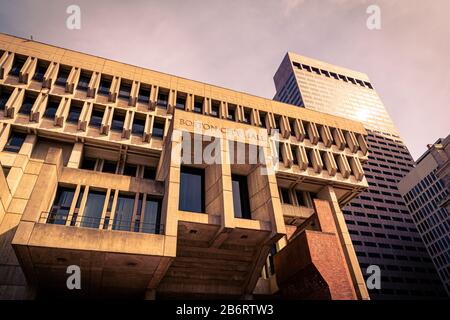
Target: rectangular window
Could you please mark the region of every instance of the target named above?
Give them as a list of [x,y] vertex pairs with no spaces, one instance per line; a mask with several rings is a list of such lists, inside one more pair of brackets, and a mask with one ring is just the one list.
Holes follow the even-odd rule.
[[248,189],[247,180],[247,176],[236,175],[232,175],[232,187],[233,199],[234,215],[236,218],[251,219],[251,214],[250,209]]
[[127,99],[126,100],[130,98],[131,89],[132,83],[129,81],[122,79],[121,82],[119,90],[119,98],[123,99]]
[[157,105],[164,108],[167,108],[168,102],[168,92],[165,92],[161,89],[159,90],[157,101]]
[[60,99],[56,97],[49,97],[48,99],[47,106],[44,113],[44,118],[54,119],[56,114],[56,112],[60,103],[61,99]]
[[104,95],[108,95],[111,85],[112,80],[110,76],[108,76],[102,75],[101,78],[98,90],[98,93]]
[[6,87],[0,87],[0,110],[4,110],[7,102],[9,99],[12,93],[12,90],[7,90]]
[[110,173],[115,174],[116,172],[117,162],[114,161],[104,160],[103,165],[102,172],[106,173]]
[[113,115],[111,126],[111,130],[121,132],[123,129],[124,124],[125,120],[125,112],[119,109],[115,109]]
[[160,210],[161,206],[161,201],[158,199],[153,199],[148,196],[147,197],[145,204],[144,217],[142,225],[142,232],[147,233],[151,233],[160,234],[161,232],[160,228],[161,218],[161,214]]
[[297,200],[298,205],[300,206],[304,206],[306,207],[307,205],[305,201],[305,199],[304,192],[300,191],[301,190],[296,190],[295,192]]
[[280,188],[280,193],[282,202],[285,204],[292,204],[291,200],[289,196],[289,190],[285,188]]
[[38,60],[35,72],[33,78],[33,80],[40,82],[44,81],[43,80],[49,64],[43,61],[39,60]]
[[236,106],[234,105],[228,104],[228,110],[227,119],[233,121],[235,121],[236,120],[235,115]]
[[82,162],[80,167],[81,169],[90,170],[95,170],[96,164],[96,159],[85,157]]
[[135,194],[124,194],[120,192],[118,196],[115,213],[113,226],[113,230],[131,231],[133,213],[135,198]]
[[146,118],[145,114],[135,113],[135,114],[132,127],[132,134],[142,136],[144,132],[145,128],[145,124]]
[[151,91],[150,86],[149,86],[142,84],[141,84],[139,89],[138,96],[138,102],[142,103],[146,103],[148,104],[150,100],[150,93]]
[[298,165],[299,163],[297,157],[297,152],[296,152],[298,147],[294,145],[291,145],[291,150],[293,158],[293,163],[294,165]]
[[77,90],[83,91],[87,91],[89,86],[90,78],[91,80],[92,73],[89,72],[84,70],[81,70],[80,76],[78,81]]
[[83,102],[74,100],[71,100],[71,103],[69,111],[67,118],[67,122],[72,123],[77,123],[81,114],[83,105]]
[[29,94],[27,93],[25,93],[25,97],[24,98],[21,106],[19,110],[19,112],[20,114],[29,115],[31,112],[32,107],[35,102],[37,97]]
[[266,114],[262,112],[259,112],[260,127],[264,128],[266,127],[266,123],[265,118],[266,120]]
[[94,106],[93,110],[92,111],[91,118],[89,124],[89,126],[97,128],[100,128],[101,126],[102,121],[104,113],[104,109],[97,106]]
[[204,196],[204,170],[196,168],[181,166],[180,179],[179,210],[201,213],[204,213],[205,209]]
[[61,187],[59,186],[57,190],[56,196],[52,207],[47,219],[47,223],[54,224],[65,225],[70,209],[71,205],[73,201],[75,192],[75,188]]
[[156,176],[156,168],[147,166],[144,167],[144,172],[143,177],[144,179],[155,180]]
[[23,133],[15,132],[13,131],[10,135],[10,136],[4,148],[4,151],[18,153],[24,142],[27,134]]
[[177,93],[176,106],[177,109],[185,110],[186,106],[186,96],[181,94],[182,93]]
[[200,97],[195,97],[193,111],[196,113],[203,113],[203,106],[204,98]]
[[220,102],[218,101],[213,100],[211,106],[211,111],[210,115],[214,117],[219,117],[220,111]]
[[15,76],[19,76],[20,71],[25,63],[27,58],[27,57],[15,54],[14,57],[13,64],[9,73],[9,75]]
[[71,67],[60,65],[58,72],[57,77],[55,81],[55,85],[60,86],[65,86],[67,82],[67,80],[69,76],[71,71]]
[[126,163],[123,170],[123,175],[129,176],[132,177],[136,177],[137,167],[136,165],[131,165],[133,164]]
[[152,135],[154,137],[159,138],[163,138],[164,134],[164,126],[165,128],[164,120],[159,120],[155,118],[155,120],[153,124]]
[[81,221],[81,227],[94,228],[99,228],[101,220],[104,205],[106,197],[106,192],[100,191],[89,190],[86,204],[83,215]]
[[251,110],[245,109],[244,110],[244,117],[243,122],[249,124],[251,123]]

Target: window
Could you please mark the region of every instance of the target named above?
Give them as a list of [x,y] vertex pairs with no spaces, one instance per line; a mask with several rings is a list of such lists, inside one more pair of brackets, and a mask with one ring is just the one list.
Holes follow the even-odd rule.
[[158,138],[162,138],[164,134],[164,128],[165,126],[163,120],[160,120],[155,118],[155,120],[153,124],[152,135],[154,137]]
[[102,74],[99,86],[98,93],[104,95],[108,95],[111,85],[111,81],[112,83],[111,77],[103,75]]
[[266,123],[265,118],[266,120],[266,114],[260,111],[259,113],[260,127],[264,128],[266,127]]
[[101,107],[94,106],[93,110],[92,111],[91,118],[89,124],[89,126],[99,128],[101,127],[101,125],[104,113],[104,109],[99,108]]
[[65,86],[71,71],[71,67],[65,66],[60,65],[58,72],[57,77],[55,81],[55,85],[61,86]]
[[90,170],[95,170],[96,164],[96,159],[85,157],[82,162],[80,167],[81,169]]
[[49,97],[48,99],[47,106],[46,108],[43,116],[46,118],[55,118],[56,112],[60,103],[60,99],[59,99],[55,97]]
[[155,180],[156,176],[156,168],[147,166],[144,167],[144,172],[143,177],[144,179]]
[[128,99],[130,98],[131,88],[132,85],[131,82],[123,79],[122,78],[119,90],[119,98],[124,99]]
[[298,165],[299,163],[297,157],[297,152],[296,152],[298,147],[294,145],[291,145],[291,150],[293,158],[293,163],[294,165]]
[[54,224],[65,225],[70,209],[72,202],[74,198],[75,190],[74,188],[63,187],[59,186],[57,190],[56,196],[52,207],[47,219],[47,223]]
[[86,71],[82,70],[80,74],[79,81],[78,80],[77,90],[83,91],[87,91],[89,86],[89,83],[92,75],[93,74]]
[[106,197],[106,192],[102,191],[89,190],[86,204],[83,215],[81,221],[81,227],[94,228],[99,228],[104,205]]
[[145,125],[146,117],[144,114],[136,113],[135,114],[132,127],[132,134],[134,135],[138,135],[142,136],[144,132],[145,128]]
[[35,102],[37,97],[26,93],[25,92],[25,96],[23,100],[21,108],[20,107],[19,112],[20,114],[29,115],[31,112],[32,107]]
[[147,196],[147,199],[145,203],[144,217],[142,225],[142,232],[147,233],[153,233],[158,234],[161,232],[160,228],[160,224],[161,216],[160,209],[161,205],[160,200],[156,199],[152,199]]
[[73,123],[77,123],[81,114],[82,110],[83,103],[81,101],[71,100],[71,103],[69,111],[67,118],[67,122]]
[[123,170],[123,175],[134,177],[136,177],[137,167],[136,165],[131,165],[133,164],[126,163]]
[[247,182],[247,177],[238,175],[232,175],[232,186],[233,200],[234,216],[237,218],[251,219],[251,214],[250,209],[248,189]]
[[249,124],[250,124],[251,120],[251,110],[245,109],[244,110],[244,117],[243,122]]
[[181,166],[180,175],[180,185],[179,206],[179,210],[201,213],[205,212],[204,193],[204,170],[196,168]]
[[211,111],[210,115],[214,117],[219,117],[220,111],[220,102],[218,101],[213,100],[211,106]]
[[116,109],[115,108],[114,112],[111,125],[111,130],[116,131],[120,131],[120,133],[123,129],[124,124],[125,120],[125,114],[122,110]]
[[38,60],[35,72],[33,78],[33,80],[41,82],[43,81],[45,73],[46,72],[48,67],[48,63],[46,63],[40,60]]
[[0,87],[0,110],[4,110],[7,102],[9,99],[12,93],[13,92],[5,89],[7,88],[3,87]]
[[124,194],[120,192],[118,196],[115,213],[113,226],[113,230],[117,230],[130,231],[131,229],[132,220],[135,198],[135,194]]
[[150,99],[150,94],[151,90],[150,87],[143,84],[141,84],[140,87],[138,94],[138,102],[143,103],[149,103]]
[[296,190],[295,192],[297,200],[297,202],[299,206],[303,206],[307,207],[307,202],[306,204],[304,192],[300,191],[301,190]]
[[25,140],[27,134],[15,132],[13,131],[10,136],[4,148],[4,151],[18,153]]
[[13,64],[9,73],[9,75],[15,76],[19,76],[20,71],[25,63],[27,58],[25,56],[15,55],[14,57]]
[[292,204],[289,196],[289,190],[285,188],[280,188],[280,193],[282,202],[285,204]]
[[186,96],[184,96],[179,93],[177,93],[176,106],[177,109],[185,110],[186,106]]
[[116,172],[117,162],[114,161],[104,160],[102,171],[102,172],[106,173],[110,173],[115,174]]
[[164,108],[167,108],[168,102],[168,93],[160,89],[157,100],[157,105]]
[[193,111],[196,113],[203,113],[203,106],[204,98],[199,97],[195,97]]
[[228,104],[228,110],[227,119],[229,120],[234,121],[236,120],[235,115],[236,106],[231,104]]

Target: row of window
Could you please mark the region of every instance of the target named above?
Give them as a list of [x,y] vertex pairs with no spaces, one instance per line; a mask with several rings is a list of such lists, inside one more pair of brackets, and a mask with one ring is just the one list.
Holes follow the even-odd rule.
[[333,78],[337,80],[343,81],[348,83],[349,82],[355,85],[359,85],[359,86],[371,89],[373,89],[373,86],[368,82],[357,79],[347,76],[340,74],[315,67],[304,64],[299,63],[297,62],[293,62],[293,66],[301,70],[305,70],[308,72],[314,73],[318,75],[323,75],[329,78]]
[[[72,186],[59,186],[52,206],[45,223],[64,225],[86,227],[86,228],[107,229],[158,234],[163,232],[163,227],[161,224],[161,200],[148,195],[142,194],[137,194],[116,190],[112,190],[108,200],[106,190],[97,189],[90,187],[87,192],[86,187],[81,186],[77,198],[75,199],[76,191],[76,187]],[[87,193],[84,209],[81,213],[81,206],[85,192]],[[74,210],[71,214],[70,209],[74,201],[76,201]],[[115,205],[115,210],[113,210],[115,193],[118,193]],[[103,212],[106,205],[106,213],[103,217]],[[133,213],[136,206],[136,214]]]

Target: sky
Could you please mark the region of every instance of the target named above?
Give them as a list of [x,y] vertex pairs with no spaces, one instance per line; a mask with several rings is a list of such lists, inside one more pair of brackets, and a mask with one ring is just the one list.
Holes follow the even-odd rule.
[[[450,134],[450,21],[450,1],[446,0],[247,0],[168,0],[164,1],[112,0],[61,0],[57,1],[41,0],[0,0],[0,32],[27,38],[91,54],[272,99],[275,92],[273,76],[287,50],[351,69],[367,73],[415,159],[425,151],[426,145]],[[65,26],[69,14],[65,12],[69,5],[79,5],[81,12],[81,29],[71,30]],[[381,30],[368,30],[366,22],[370,15],[366,11],[371,4],[380,7]]]

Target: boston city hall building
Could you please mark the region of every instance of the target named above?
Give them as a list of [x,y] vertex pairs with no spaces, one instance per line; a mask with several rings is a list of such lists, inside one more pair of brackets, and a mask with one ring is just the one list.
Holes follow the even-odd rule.
[[[42,299],[53,297],[156,299],[196,298],[201,299],[369,299],[368,293],[341,209],[368,186],[362,167],[368,158],[367,133],[361,123],[312,110],[40,43],[2,34],[0,38],[0,265],[0,299]],[[67,281],[73,266],[79,269],[81,289],[68,290]],[[215,155],[210,162],[206,154]]]

